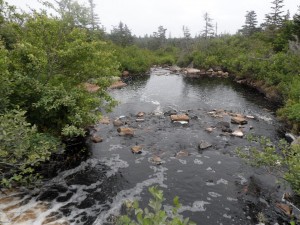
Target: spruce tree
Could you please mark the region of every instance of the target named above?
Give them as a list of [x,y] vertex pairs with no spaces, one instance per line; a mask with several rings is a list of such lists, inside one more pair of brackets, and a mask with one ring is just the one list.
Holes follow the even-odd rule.
[[274,0],[272,3],[271,11],[272,10],[269,14],[266,15],[265,21],[266,21],[264,25],[272,30],[275,30],[281,27],[284,21],[285,15],[283,15],[284,11],[282,9],[284,6],[284,0]]
[[255,12],[256,11],[250,10],[252,11],[247,11],[247,13],[245,17],[245,24],[241,27],[243,27],[241,31],[244,35],[249,36],[256,32],[259,29],[256,27],[258,22],[257,21],[257,16]]

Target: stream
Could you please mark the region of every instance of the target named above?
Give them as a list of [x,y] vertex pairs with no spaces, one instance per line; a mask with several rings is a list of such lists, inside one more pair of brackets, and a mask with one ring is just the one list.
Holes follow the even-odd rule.
[[[264,135],[277,142],[282,136],[282,126],[276,119],[274,115],[275,106],[254,90],[238,84],[229,79],[212,78],[194,79],[185,78],[182,74],[171,74],[169,70],[154,67],[149,75],[131,80],[125,88],[110,90],[111,95],[120,102],[111,113],[105,115],[109,120],[109,124],[96,124],[93,134],[102,136],[103,142],[98,143],[88,142],[92,153],[88,160],[84,161],[77,167],[60,173],[41,187],[28,192],[14,191],[7,195],[0,194],[0,224],[31,224],[35,225],[74,224],[92,225],[105,224],[113,224],[114,218],[124,210],[123,201],[139,200],[141,208],[147,207],[150,196],[147,188],[157,185],[164,193],[165,200],[164,207],[168,211],[175,196],[179,196],[182,206],[179,213],[198,224],[209,225],[224,225],[257,224],[264,219],[266,224],[289,224],[289,220],[280,209],[276,208],[276,203],[281,201],[283,193],[290,191],[288,187],[277,181],[276,177],[267,173],[264,169],[251,167],[236,155],[236,148],[250,145],[246,138],[235,137],[221,130],[218,125],[228,121],[232,130],[240,129],[238,125],[230,123],[231,114],[249,115],[248,123],[240,127],[244,134]],[[112,122],[118,118],[127,126],[134,129],[134,136],[120,136]],[[170,114],[188,114],[190,119],[188,124],[174,123],[170,120]],[[130,148],[137,145],[142,147],[142,154],[133,154]],[[212,146],[202,150],[197,147],[201,141],[209,142]],[[145,112],[144,121],[136,121],[138,112]],[[209,133],[206,128],[212,128]],[[159,163],[153,159],[159,159]]]

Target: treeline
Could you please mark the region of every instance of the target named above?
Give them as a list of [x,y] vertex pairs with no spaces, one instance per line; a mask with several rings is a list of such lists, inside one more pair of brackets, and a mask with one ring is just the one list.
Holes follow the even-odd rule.
[[[274,0],[265,22],[261,26],[257,26],[256,13],[252,10],[246,13],[245,24],[235,35],[218,35],[216,27],[207,12],[203,17],[205,24],[200,35],[192,37],[188,27],[183,25],[183,38],[166,37],[167,29],[160,25],[153,34],[142,37],[134,36],[127,25],[121,22],[108,33],[100,25],[93,0],[88,0],[86,5],[81,5],[75,0],[42,1],[46,10],[26,12],[20,12],[13,6],[8,5],[4,0],[0,0],[0,174],[1,186],[7,186],[19,183],[31,183],[40,177],[35,172],[35,168],[49,159],[52,154],[63,149],[62,142],[77,137],[86,135],[87,127],[98,121],[102,110],[110,110],[116,103],[105,91],[115,76],[120,76],[124,69],[133,75],[142,74],[153,65],[178,65],[184,67],[192,63],[195,67],[208,69],[212,67],[221,67],[235,75],[256,81],[261,81],[263,86],[271,92],[277,92],[282,95],[284,106],[279,112],[280,116],[288,121],[296,134],[300,129],[300,45],[298,40],[300,36],[300,10],[291,18],[281,10],[283,6],[282,0]],[[86,89],[86,83],[101,87],[94,93]]]

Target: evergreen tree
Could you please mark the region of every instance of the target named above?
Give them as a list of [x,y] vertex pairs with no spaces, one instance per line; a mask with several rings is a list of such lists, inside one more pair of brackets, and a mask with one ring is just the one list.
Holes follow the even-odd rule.
[[206,12],[203,17],[205,22],[205,26],[203,31],[202,32],[202,36],[206,39],[213,36],[214,34],[214,27],[212,23],[213,20],[212,20],[207,12]]
[[96,5],[94,4],[94,0],[88,0],[90,5],[90,12],[91,22],[92,30],[95,30],[97,27],[99,22],[99,18],[97,14],[95,12],[95,7]]
[[295,34],[298,38],[299,40],[300,38],[300,6],[298,6],[298,10],[296,14],[294,15],[293,20],[293,30],[294,36]]
[[281,27],[284,21],[285,16],[283,14],[284,11],[281,9],[284,7],[283,2],[285,0],[274,0],[272,3],[271,11],[272,10],[269,14],[266,15],[265,22],[265,24],[263,25],[272,30],[275,30]]
[[130,30],[127,25],[120,22],[118,26],[113,28],[112,32],[111,30],[110,38],[113,42],[124,47],[125,46],[131,45],[133,42],[133,37]]
[[242,34],[247,35],[245,36],[249,36],[251,35],[259,29],[256,27],[258,22],[257,21],[257,16],[255,12],[256,11],[250,10],[252,11],[247,11],[245,18],[245,24],[241,27],[243,27],[241,30]]

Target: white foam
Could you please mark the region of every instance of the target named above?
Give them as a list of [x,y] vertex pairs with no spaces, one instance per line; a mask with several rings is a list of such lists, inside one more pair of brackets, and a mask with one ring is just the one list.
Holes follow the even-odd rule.
[[211,197],[218,198],[216,197],[221,197],[222,195],[215,192],[208,192],[208,193]]
[[198,159],[194,159],[194,164],[202,165],[203,163],[204,162]]
[[228,185],[228,181],[224,179],[220,178],[222,179],[220,179],[215,183],[219,184],[223,184]]

